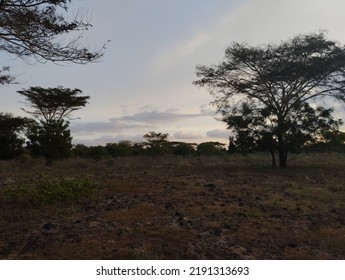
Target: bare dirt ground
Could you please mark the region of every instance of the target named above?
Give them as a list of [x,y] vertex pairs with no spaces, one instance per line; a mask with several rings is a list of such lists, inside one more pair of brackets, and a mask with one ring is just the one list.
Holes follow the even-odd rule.
[[[345,259],[345,154],[291,155],[287,171],[269,168],[269,156],[265,155],[184,158],[174,157],[152,159],[148,157],[92,160],[88,159],[71,159],[55,163],[49,168],[44,166],[44,161],[36,160],[0,162],[0,259]],[[10,199],[7,192],[19,192],[20,186],[42,180],[87,180],[95,184],[95,191],[89,196],[73,201],[50,201],[38,204],[25,197]]]

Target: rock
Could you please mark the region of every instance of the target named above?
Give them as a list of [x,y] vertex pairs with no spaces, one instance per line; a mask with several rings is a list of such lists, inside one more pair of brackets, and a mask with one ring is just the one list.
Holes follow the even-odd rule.
[[296,248],[298,245],[295,243],[291,242],[286,245],[291,248]]
[[46,234],[53,234],[59,231],[58,230],[58,229],[56,225],[50,222],[47,223],[42,226],[42,232]]
[[184,216],[185,216],[183,212],[175,212],[175,216],[178,217],[179,220],[182,220]]
[[217,187],[218,186],[212,183],[208,183],[210,184],[205,184],[204,187],[209,189],[208,190],[208,191],[213,192]]
[[172,208],[173,207],[172,203],[168,202],[166,203],[165,204],[165,208],[168,209]]
[[42,230],[48,231],[56,229],[56,226],[53,224],[49,222],[45,224],[44,224],[42,228],[44,229]]
[[216,228],[212,230],[212,235],[216,236],[220,236],[221,233],[221,229]]

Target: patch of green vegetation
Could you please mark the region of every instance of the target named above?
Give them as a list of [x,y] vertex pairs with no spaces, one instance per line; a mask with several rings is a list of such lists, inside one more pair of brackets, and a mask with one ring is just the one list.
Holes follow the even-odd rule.
[[50,180],[45,179],[31,183],[22,183],[16,186],[7,189],[4,193],[5,198],[9,201],[13,203],[26,206],[30,205],[34,206],[38,206],[43,204],[47,204],[63,202],[74,202],[89,197],[95,191],[95,184],[88,180],[77,179],[63,180]]

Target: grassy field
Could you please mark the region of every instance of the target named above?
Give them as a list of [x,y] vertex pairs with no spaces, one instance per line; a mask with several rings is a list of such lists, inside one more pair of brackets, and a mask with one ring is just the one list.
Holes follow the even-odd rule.
[[42,160],[0,161],[0,259],[345,259],[345,154],[306,154],[290,156],[288,170],[271,169],[269,155],[262,155],[214,157],[121,158],[96,160],[74,158],[58,162],[47,168]]

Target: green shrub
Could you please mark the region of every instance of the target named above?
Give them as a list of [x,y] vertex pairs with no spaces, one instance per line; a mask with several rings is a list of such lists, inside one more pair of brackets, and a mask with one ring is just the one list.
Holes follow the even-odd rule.
[[95,184],[87,180],[79,180],[76,179],[72,180],[41,180],[37,182],[31,183],[26,183],[20,184],[5,191],[5,197],[12,202],[18,204],[31,205],[35,206],[38,205],[54,203],[64,202],[72,202],[77,201],[81,199],[86,198],[91,196],[95,189]]

